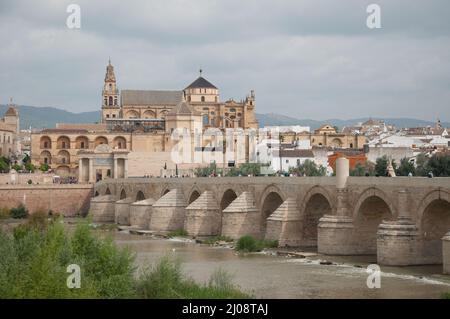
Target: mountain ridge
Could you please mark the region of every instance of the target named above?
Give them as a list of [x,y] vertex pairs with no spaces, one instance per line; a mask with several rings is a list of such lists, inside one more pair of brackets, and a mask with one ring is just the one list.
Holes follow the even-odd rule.
[[[76,113],[53,107],[17,106],[19,112],[21,129],[27,129],[31,127],[35,129],[50,128],[54,128],[57,123],[94,123],[99,121],[101,116],[100,111],[95,111]],[[356,125],[369,119],[382,119],[388,124],[392,124],[399,128],[408,127],[429,126],[433,126],[435,122],[424,120],[409,118],[392,118],[370,117],[364,117],[345,120],[341,119],[328,119],[324,120],[300,119],[276,113],[265,113],[267,114],[255,113],[261,127],[267,126],[284,125],[295,125],[308,126],[313,130],[324,124],[329,124],[337,126],[340,128],[347,126]],[[6,112],[8,105],[0,105],[0,118]],[[450,127],[450,122],[442,122],[443,127]]]

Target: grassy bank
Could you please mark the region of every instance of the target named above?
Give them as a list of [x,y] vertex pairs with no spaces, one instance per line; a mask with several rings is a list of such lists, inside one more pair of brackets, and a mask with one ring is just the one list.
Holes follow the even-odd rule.
[[[15,228],[13,233],[0,231],[0,298],[245,298],[249,296],[238,290],[231,282],[231,278],[221,270],[215,272],[208,283],[203,285],[197,283],[183,274],[180,263],[167,257],[161,259],[158,263],[138,273],[134,265],[135,255],[129,249],[117,247],[111,237],[102,238],[94,235],[86,221],[79,223],[73,233],[69,234],[64,227],[61,219],[48,220],[47,214],[31,214],[26,223]],[[81,270],[81,287],[73,289],[67,288],[67,280],[70,274],[67,270],[67,266],[72,264],[79,265]]]
[[262,250],[265,248],[274,248],[278,247],[278,241],[274,240],[259,240],[247,235],[240,238],[237,242],[235,248],[237,251],[246,252],[257,252]]

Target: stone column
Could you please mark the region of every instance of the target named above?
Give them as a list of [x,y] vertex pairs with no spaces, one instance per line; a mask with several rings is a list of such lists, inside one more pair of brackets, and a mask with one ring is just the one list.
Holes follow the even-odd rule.
[[126,158],[124,158],[124,178],[128,178],[128,159]]
[[85,181],[84,182],[83,169],[83,160],[81,157],[79,160],[79,164],[78,181],[80,183],[84,183]]
[[118,162],[117,158],[114,158],[113,171],[113,178],[116,179],[118,178],[118,169],[117,164],[118,166]]
[[93,162],[93,158],[89,158],[89,183],[95,183],[95,175]]
[[386,265],[395,265],[399,266],[419,264],[422,263],[419,252],[418,245],[419,243],[418,238],[419,234],[417,226],[410,217],[409,200],[410,193],[406,190],[400,190],[398,193],[398,219],[394,221],[382,221],[378,229],[377,238],[377,259],[378,263]]
[[442,238],[443,260],[443,273],[446,274],[450,275],[450,232],[449,232]]

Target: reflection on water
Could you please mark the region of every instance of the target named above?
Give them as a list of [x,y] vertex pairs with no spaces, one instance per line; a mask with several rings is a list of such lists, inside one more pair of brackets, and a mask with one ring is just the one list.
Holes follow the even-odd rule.
[[[151,239],[147,237],[118,233],[114,236],[117,243],[122,246],[130,246],[137,254],[137,264],[141,266],[153,263],[163,255],[168,253],[174,255],[182,261],[184,271],[198,281],[206,282],[215,269],[220,268],[224,269],[233,275],[234,282],[244,290],[259,298],[439,298],[441,292],[450,292],[450,276],[440,275],[443,267],[439,266],[392,267],[382,266],[381,289],[368,289],[366,285],[367,275],[365,267],[376,260],[375,256],[332,257],[328,256],[320,256],[301,259],[295,259],[262,254],[238,255],[231,249],[205,246],[187,242]],[[338,265],[319,265],[319,259],[326,259]]]

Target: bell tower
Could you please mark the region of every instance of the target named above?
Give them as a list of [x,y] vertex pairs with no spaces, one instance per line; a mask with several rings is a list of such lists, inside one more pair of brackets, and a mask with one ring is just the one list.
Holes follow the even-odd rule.
[[107,119],[112,119],[121,117],[120,116],[119,95],[119,91],[117,87],[116,79],[114,71],[114,68],[111,63],[110,59],[106,68],[106,72],[104,82],[104,86],[102,92],[102,123],[105,123]]

